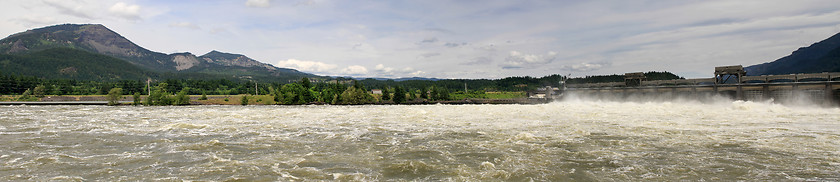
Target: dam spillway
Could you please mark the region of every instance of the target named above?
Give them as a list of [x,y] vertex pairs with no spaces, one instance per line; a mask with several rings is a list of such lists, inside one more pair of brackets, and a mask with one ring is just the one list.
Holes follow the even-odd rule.
[[[592,83],[584,84],[566,84],[565,95],[570,95],[595,99],[635,101],[685,99],[696,100],[707,100],[721,97],[735,100],[754,101],[763,101],[770,100],[781,103],[802,103],[822,105],[840,105],[840,73],[822,73],[777,75],[745,76],[741,74],[728,74],[733,72],[716,71],[716,76],[712,78],[666,80],[647,81],[636,73],[625,74],[625,82]],[[720,66],[718,70],[723,70]]]

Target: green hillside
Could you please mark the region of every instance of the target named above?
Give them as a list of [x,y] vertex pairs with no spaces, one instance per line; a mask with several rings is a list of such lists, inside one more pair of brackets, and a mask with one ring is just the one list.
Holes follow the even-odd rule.
[[132,80],[144,80],[150,77],[157,77],[156,73],[145,70],[123,60],[108,56],[92,53],[82,50],[71,48],[52,48],[26,54],[15,55],[7,54],[0,54],[0,72],[7,74],[35,76],[37,77],[51,79],[67,79],[97,81]]

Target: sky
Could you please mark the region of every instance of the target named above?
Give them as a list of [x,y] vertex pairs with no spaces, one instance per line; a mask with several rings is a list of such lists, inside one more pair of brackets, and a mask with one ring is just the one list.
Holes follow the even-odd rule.
[[22,31],[57,24],[102,24],[148,50],[166,53],[190,52],[199,56],[213,50],[241,54],[262,62],[325,76],[379,77],[384,78],[420,77],[434,78],[493,79],[514,76],[540,77],[553,74],[581,76],[653,71],[668,71],[687,78],[713,77],[714,66],[758,64],[775,60],[840,32],[840,4],[835,0],[684,0],[677,1],[645,0],[557,0],[534,1],[486,0],[426,0],[404,1],[357,0],[33,0],[4,0],[0,10],[0,36],[4,37]]

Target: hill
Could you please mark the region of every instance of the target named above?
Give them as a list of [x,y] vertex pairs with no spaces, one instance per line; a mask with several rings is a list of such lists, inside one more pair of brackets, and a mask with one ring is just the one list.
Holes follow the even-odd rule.
[[747,75],[764,75],[783,74],[806,73],[835,72],[840,72],[840,32],[822,41],[813,44],[807,47],[800,48],[789,55],[771,62],[750,66],[746,67]]
[[93,53],[78,49],[57,47],[33,52],[29,54],[16,55],[0,54],[0,71],[4,74],[36,76],[37,77],[51,79],[67,79],[97,81],[136,80],[144,80],[148,77],[157,77],[156,73],[138,67],[123,60],[108,56]]
[[[296,80],[302,77],[320,77],[315,75],[301,72],[293,69],[278,68],[252,59],[244,55],[225,53],[214,51],[199,57],[189,53],[183,53],[167,54],[151,51],[135,44],[126,38],[102,25],[96,24],[63,24],[29,30],[11,35],[0,40],[0,54],[23,56],[54,48],[72,48],[123,60],[140,68],[159,73],[166,78],[191,78],[202,79],[209,75],[215,78],[220,78],[246,80],[279,81]],[[36,67],[26,69],[40,69]],[[66,58],[61,56],[53,58]]]

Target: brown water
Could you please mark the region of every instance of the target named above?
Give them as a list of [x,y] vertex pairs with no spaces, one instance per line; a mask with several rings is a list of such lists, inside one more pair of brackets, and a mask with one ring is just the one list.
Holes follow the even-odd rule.
[[1,181],[133,181],[137,180],[184,181],[200,180],[293,181],[316,180],[365,181],[397,181],[410,180],[433,181],[615,181],[733,180],[778,181],[793,180],[838,181],[840,175],[840,108],[801,108],[750,102],[729,102],[713,104],[687,103],[633,103],[571,101],[537,105],[437,105],[415,106],[212,106],[156,107],[54,106],[0,106],[0,177]]

